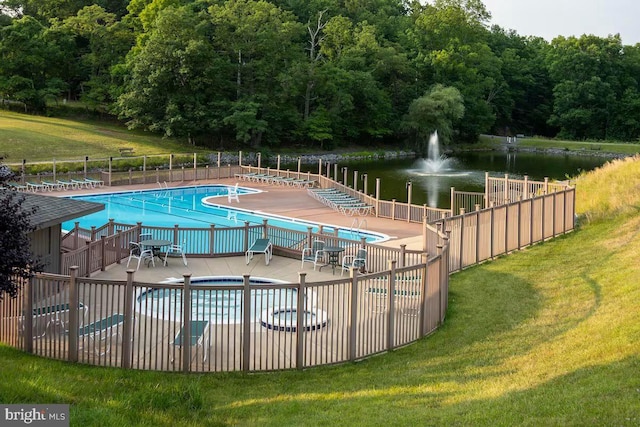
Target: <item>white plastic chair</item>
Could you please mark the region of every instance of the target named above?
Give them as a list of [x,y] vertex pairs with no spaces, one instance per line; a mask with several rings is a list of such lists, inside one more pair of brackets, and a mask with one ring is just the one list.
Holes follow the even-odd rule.
[[136,242],[129,242],[130,254],[128,259],[127,266],[128,268],[132,259],[138,259],[138,264],[136,270],[138,270],[143,260],[150,260],[150,262],[155,268],[155,263],[154,258],[153,251],[150,249],[143,250],[142,246]]
[[343,275],[345,271],[349,271],[352,267],[353,268],[363,271],[366,269],[367,250],[363,248],[359,248],[356,255],[347,255],[343,257],[342,264],[342,271],[341,275]]
[[234,187],[228,187],[228,202],[232,202],[234,200],[239,203],[238,192],[238,183],[236,183]]
[[320,240],[314,240],[311,247],[305,248],[303,249],[302,254],[301,268],[305,267],[304,266],[304,262],[312,262],[314,266],[314,271],[319,263],[324,262],[326,252],[324,250],[325,242]]
[[168,248],[164,258],[164,266],[167,266],[167,259],[170,257],[174,257],[181,256],[184,264],[186,267],[188,264],[187,259],[184,252],[184,248],[186,247],[186,240],[181,244],[173,244]]

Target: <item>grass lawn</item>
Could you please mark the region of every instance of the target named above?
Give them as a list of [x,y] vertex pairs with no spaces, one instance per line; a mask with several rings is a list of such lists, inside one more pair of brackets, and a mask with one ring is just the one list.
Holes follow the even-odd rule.
[[0,401],[4,403],[67,403],[71,405],[71,425],[193,425],[317,426],[424,425],[551,426],[584,425],[640,426],[640,262],[640,191],[640,159],[611,162],[602,169],[577,177],[578,211],[583,218],[595,199],[602,204],[576,232],[453,275],[446,324],[431,336],[405,348],[356,363],[291,372],[248,374],[240,373],[192,375],[129,371],[69,364],[37,358],[0,345],[1,370]]
[[191,153],[203,150],[173,139],[164,139],[146,132],[128,130],[123,126],[109,121],[80,121],[69,119],[27,115],[0,110],[0,156],[5,156],[5,163],[20,163],[24,158],[29,162],[60,160],[84,159],[84,156],[104,158],[120,156],[119,147],[133,147],[135,156],[171,153]]

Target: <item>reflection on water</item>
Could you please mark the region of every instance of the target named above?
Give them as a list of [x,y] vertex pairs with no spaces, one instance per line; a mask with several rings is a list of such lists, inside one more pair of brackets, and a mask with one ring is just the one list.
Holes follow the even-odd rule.
[[[368,177],[367,194],[375,194],[375,180],[380,177],[381,198],[403,202],[408,200],[408,188],[412,187],[412,203],[445,208],[450,207],[451,186],[460,191],[484,192],[485,171],[494,176],[507,174],[516,179],[521,179],[526,175],[533,180],[542,180],[546,177],[552,179],[564,179],[568,176],[575,176],[581,172],[594,169],[605,163],[608,159],[596,156],[553,155],[522,152],[470,152],[447,156],[448,166],[438,174],[424,171],[424,159],[388,159],[380,161],[367,161],[341,162],[339,167],[347,167],[350,172],[345,174],[349,186],[353,187],[351,171],[357,170],[361,174],[366,173]],[[317,173],[317,166],[307,165],[305,169]],[[339,173],[338,181],[343,182],[343,174]],[[407,186],[408,181],[412,181],[412,186]],[[361,181],[357,187],[363,187]]]

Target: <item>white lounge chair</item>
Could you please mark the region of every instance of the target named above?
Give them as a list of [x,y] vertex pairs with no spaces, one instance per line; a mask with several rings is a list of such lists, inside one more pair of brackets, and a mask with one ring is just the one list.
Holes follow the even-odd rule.
[[246,253],[246,264],[249,264],[255,253],[264,253],[265,257],[265,264],[268,265],[272,257],[272,245],[269,239],[259,238],[261,239],[256,239]]

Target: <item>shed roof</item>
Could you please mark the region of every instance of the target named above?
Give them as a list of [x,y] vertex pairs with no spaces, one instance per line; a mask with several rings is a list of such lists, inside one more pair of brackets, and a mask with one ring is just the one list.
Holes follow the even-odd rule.
[[[30,217],[31,223],[37,229],[42,229],[102,210],[104,209],[104,204],[77,200],[68,198],[26,193],[19,193],[26,198],[22,206],[27,209],[37,206],[36,212]],[[1,191],[12,191],[10,190],[0,190]]]

